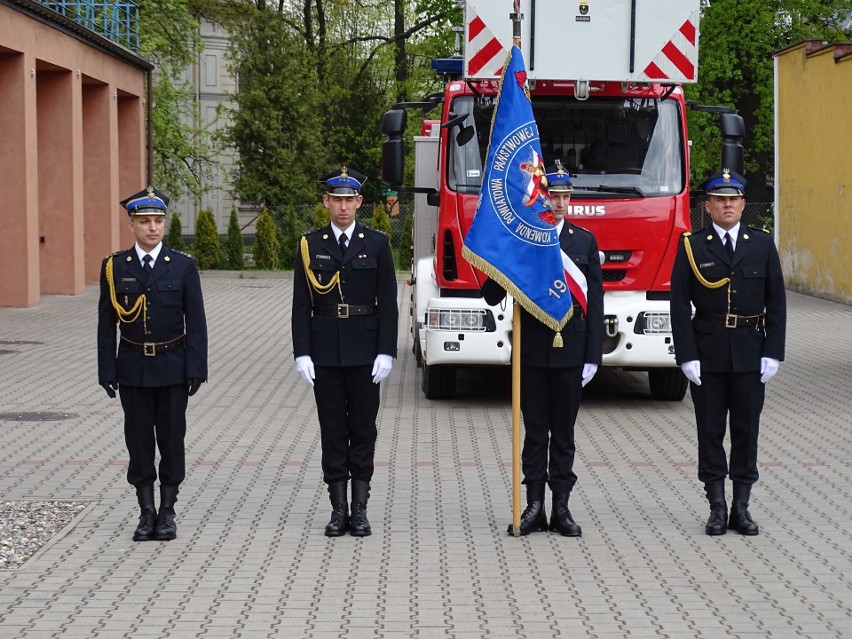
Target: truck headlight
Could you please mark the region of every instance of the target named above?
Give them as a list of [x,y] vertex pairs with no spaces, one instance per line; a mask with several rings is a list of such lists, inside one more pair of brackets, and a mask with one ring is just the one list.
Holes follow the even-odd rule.
[[431,330],[442,330],[466,332],[482,332],[495,330],[493,317],[489,310],[476,310],[436,309],[429,309],[426,314],[426,326]]
[[638,315],[635,327],[634,332],[638,334],[669,334],[673,331],[671,329],[670,314],[667,312],[643,312]]

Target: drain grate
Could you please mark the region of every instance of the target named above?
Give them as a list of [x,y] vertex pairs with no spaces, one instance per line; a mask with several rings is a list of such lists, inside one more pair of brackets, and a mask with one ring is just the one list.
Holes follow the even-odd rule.
[[16,340],[8,341],[0,340],[0,345],[43,345],[45,342],[35,341],[28,341]]
[[16,412],[0,413],[0,421],[36,422],[47,421],[59,421],[78,417],[76,413],[37,411],[35,412]]
[[18,351],[0,349],[0,355],[11,354],[18,353]]

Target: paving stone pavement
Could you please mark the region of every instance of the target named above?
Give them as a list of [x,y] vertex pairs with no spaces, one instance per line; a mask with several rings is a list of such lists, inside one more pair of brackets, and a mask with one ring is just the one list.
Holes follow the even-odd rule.
[[400,358],[384,387],[370,514],[373,537],[327,539],[322,533],[330,511],[320,472],[319,432],[311,393],[294,372],[290,328],[291,276],[246,278],[210,273],[202,276],[210,328],[210,380],[189,403],[188,474],[177,504],[179,536],[174,542],[132,543],[137,514],[134,491],[125,481],[126,461],[118,400],[110,401],[97,384],[95,351],[97,287],[73,297],[49,296],[32,309],[0,308],[0,413],[46,411],[74,414],[66,420],[35,422],[0,420],[0,500],[83,500],[90,504],[62,534],[17,571],[0,571],[0,638],[95,637],[347,638],[718,637],[852,637],[852,431],[849,418],[852,372],[852,307],[791,293],[787,360],[768,388],[761,437],[761,480],[753,492],[751,511],[762,528],[759,537],[703,535],[707,507],[698,481],[691,400],[669,404],[649,399],[643,374],[603,371],[588,388],[578,422],[576,469],[580,479],[571,503],[584,537],[570,540],[546,532],[519,539],[505,535],[511,516],[511,421],[506,371],[462,375],[457,399],[431,403],[420,393],[420,375],[408,345],[408,290],[400,280]]

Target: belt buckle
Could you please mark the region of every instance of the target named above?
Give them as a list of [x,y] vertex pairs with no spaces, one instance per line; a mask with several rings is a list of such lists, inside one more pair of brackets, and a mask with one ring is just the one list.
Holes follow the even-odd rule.
[[337,319],[348,319],[350,315],[349,314],[349,304],[345,303],[337,304]]
[[738,322],[738,316],[734,314],[727,313],[725,316],[725,328],[737,328]]
[[143,343],[143,351],[145,356],[156,356],[156,343]]

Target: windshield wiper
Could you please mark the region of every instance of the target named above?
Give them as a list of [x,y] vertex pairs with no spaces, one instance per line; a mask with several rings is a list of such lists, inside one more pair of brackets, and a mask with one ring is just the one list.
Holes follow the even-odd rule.
[[600,185],[596,186],[574,185],[574,191],[581,190],[596,192],[606,192],[632,194],[642,197],[646,197],[644,191],[635,186],[616,186]]

